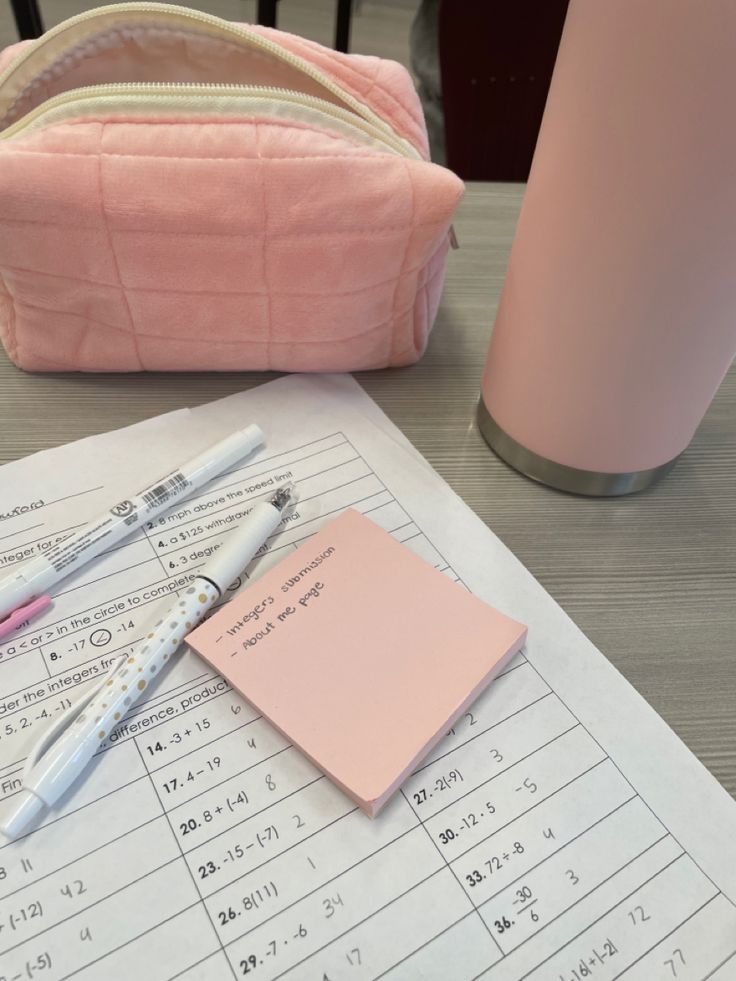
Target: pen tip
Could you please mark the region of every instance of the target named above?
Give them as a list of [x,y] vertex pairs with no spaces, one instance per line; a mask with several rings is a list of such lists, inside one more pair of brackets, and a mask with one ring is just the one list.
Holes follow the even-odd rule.
[[296,485],[292,482],[286,482],[269,498],[269,503],[275,508],[283,513],[287,508],[295,503],[297,499]]
[[7,839],[12,840],[16,838],[26,830],[29,825],[33,823],[45,807],[44,802],[32,792],[23,789],[20,793],[14,808],[9,817],[4,823],[1,830]]

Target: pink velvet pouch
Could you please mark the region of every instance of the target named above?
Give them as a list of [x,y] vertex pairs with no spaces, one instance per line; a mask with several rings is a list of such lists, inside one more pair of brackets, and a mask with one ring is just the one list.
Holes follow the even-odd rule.
[[41,371],[236,370],[341,371],[411,364],[422,354],[439,302],[453,214],[464,185],[454,174],[430,162],[421,108],[409,74],[398,64],[378,58],[340,54],[295,36],[259,27],[232,24],[200,12],[166,4],[130,3],[101,7],[64,22],[38,40],[14,45],[0,53],[0,336],[11,359],[22,368]]

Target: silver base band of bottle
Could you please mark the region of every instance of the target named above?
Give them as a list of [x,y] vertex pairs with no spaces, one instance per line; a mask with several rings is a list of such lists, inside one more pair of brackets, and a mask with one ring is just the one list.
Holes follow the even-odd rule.
[[478,408],[478,422],[480,431],[487,443],[502,460],[526,476],[551,487],[571,493],[589,496],[616,496],[638,492],[653,485],[672,469],[679,456],[660,466],[646,470],[624,473],[608,473],[579,469],[552,461],[528,449],[509,436],[492,418],[481,397]]

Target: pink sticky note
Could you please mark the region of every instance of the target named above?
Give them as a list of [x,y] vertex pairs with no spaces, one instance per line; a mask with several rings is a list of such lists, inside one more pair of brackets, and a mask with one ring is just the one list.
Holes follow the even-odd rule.
[[260,712],[367,813],[374,817],[399,786],[526,639],[526,628],[481,601],[419,557],[370,520],[354,510],[346,510],[187,637],[187,642]]

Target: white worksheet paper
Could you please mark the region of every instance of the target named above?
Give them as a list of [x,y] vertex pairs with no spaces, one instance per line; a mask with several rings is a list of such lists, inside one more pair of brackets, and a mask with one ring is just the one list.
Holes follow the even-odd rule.
[[102,745],[84,781],[67,794],[31,834],[0,847],[0,981],[220,979],[354,981],[373,978],[514,981],[614,981],[727,981],[736,977],[736,804],[508,550],[438,477],[351,378],[293,376],[223,400],[32,456],[0,470],[0,575],[232,431],[255,421],[267,432],[266,448],[60,584],[51,610],[0,643],[0,819],[19,791],[24,758],[45,727],[105,673],[110,662],[131,650],[252,504],[287,479],[297,481],[301,498],[295,511],[246,571],[252,581],[347,506],[359,509],[453,579],[530,628],[527,646],[426,759],[377,819],[368,818],[188,649]]

